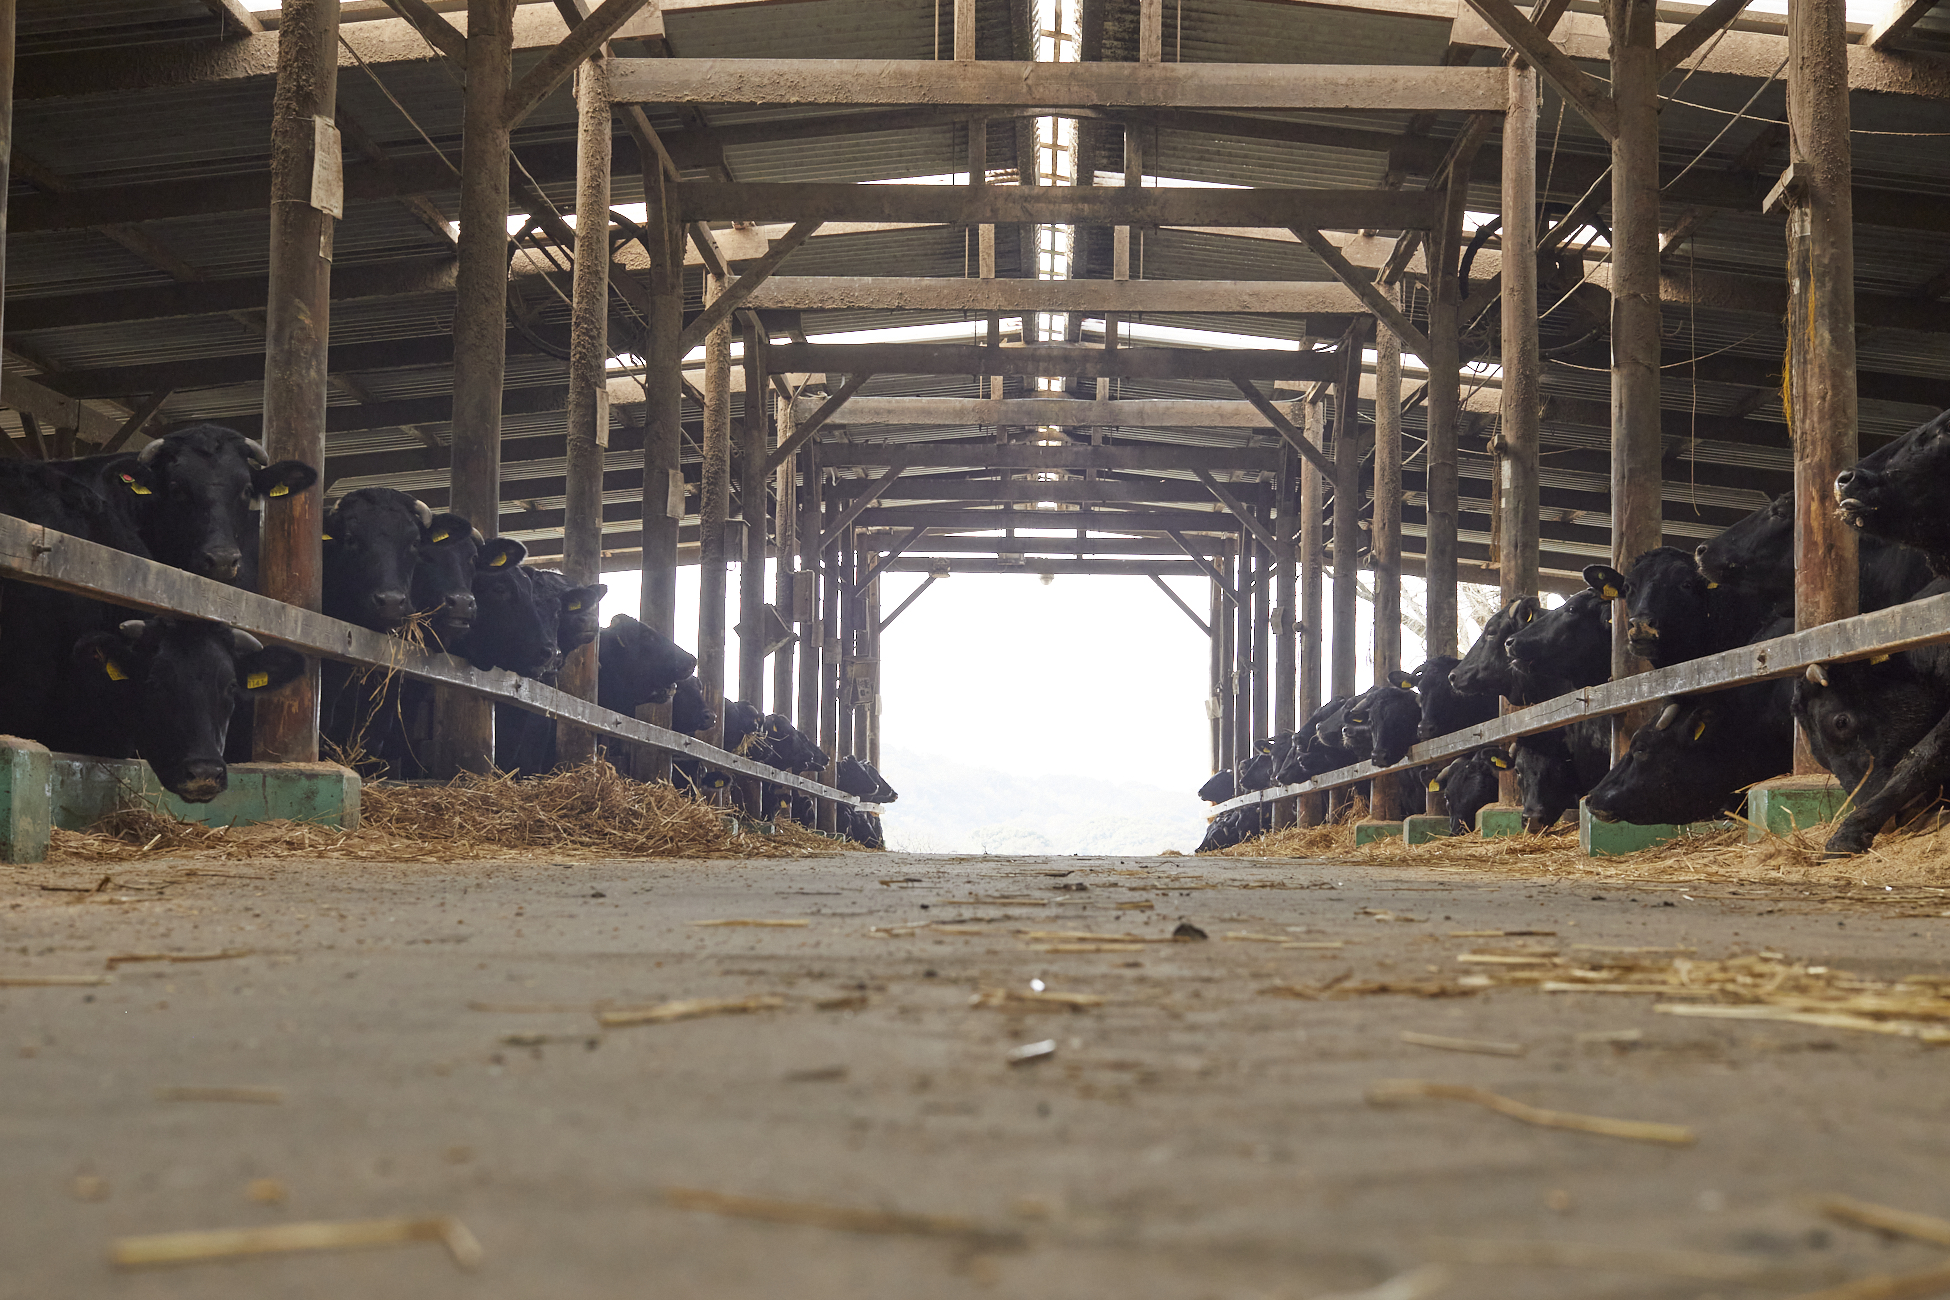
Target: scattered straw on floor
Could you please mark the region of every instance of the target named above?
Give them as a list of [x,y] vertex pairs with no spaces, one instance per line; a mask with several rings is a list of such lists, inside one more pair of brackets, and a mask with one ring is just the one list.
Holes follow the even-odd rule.
[[135,807],[112,814],[90,833],[54,830],[50,855],[52,861],[128,861],[189,855],[223,858],[286,857],[388,861],[441,861],[528,857],[540,852],[582,859],[619,858],[793,857],[841,849],[833,840],[780,819],[775,834],[734,833],[720,808],[693,800],[668,785],[633,781],[602,761],[536,778],[468,775],[443,786],[367,786],[362,793],[362,825],[353,833],[301,822],[270,822],[247,826],[211,826],[179,821],[152,808]]
[[1694,835],[1631,854],[1591,857],[1581,852],[1574,827],[1551,833],[1484,838],[1476,834],[1441,838],[1411,848],[1395,837],[1355,846],[1352,822],[1274,831],[1209,855],[1254,858],[1302,857],[1365,864],[1444,868],[1597,881],[1625,879],[1641,882],[1743,882],[1853,886],[1950,886],[1950,830],[1883,833],[1867,855],[1823,861],[1820,852],[1833,826],[1816,826],[1748,843],[1745,827]]

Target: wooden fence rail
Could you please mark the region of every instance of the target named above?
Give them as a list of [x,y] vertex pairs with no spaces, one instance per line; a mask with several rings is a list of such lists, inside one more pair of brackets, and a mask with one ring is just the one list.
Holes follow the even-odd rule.
[[588,729],[596,734],[703,761],[723,771],[754,777],[824,799],[857,807],[873,807],[839,790],[711,746],[696,738],[637,720],[506,670],[479,671],[456,656],[419,650],[399,639],[8,516],[0,514],[0,576],[70,592],[145,612],[224,621],[265,641],[361,667],[376,667],[449,687]]
[[1366,761],[1329,772],[1304,782],[1251,792],[1214,806],[1207,819],[1231,810],[1319,792],[1453,758],[1483,746],[1562,727],[1580,719],[1607,716],[1672,696],[1715,691],[1800,674],[1811,664],[1853,660],[1893,653],[1950,640],[1950,593],[1842,620],[1626,678],[1585,688],[1416,745],[1403,761],[1381,769]]

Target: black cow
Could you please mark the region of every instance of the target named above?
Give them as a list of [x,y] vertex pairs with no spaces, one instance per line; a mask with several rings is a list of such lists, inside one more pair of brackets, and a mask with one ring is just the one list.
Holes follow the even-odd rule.
[[412,496],[389,488],[361,488],[335,501],[324,520],[323,575],[323,613],[376,631],[393,632],[403,627],[416,613],[427,615],[437,643],[451,649],[463,643],[477,615],[472,587],[477,569],[516,564],[524,553],[520,543],[504,539],[486,544],[463,516],[436,513]]
[[1629,750],[1588,794],[1585,805],[1595,819],[1643,824],[1680,824],[1717,819],[1743,805],[1745,787],[1788,771],[1792,764],[1792,680],[1754,683],[1709,695],[1677,698],[1667,703],[1656,720],[1633,734]]
[[1270,827],[1270,805],[1259,804],[1222,813],[1210,821],[1205,834],[1195,852],[1203,853],[1234,846],[1252,838]]
[[284,647],[266,648],[249,635],[220,623],[187,619],[126,620],[116,632],[92,632],[78,639],[71,654],[92,692],[92,712],[121,732],[121,742],[88,750],[109,757],[138,756],[146,760],[165,789],[190,803],[207,803],[227,789],[226,736],[237,700],[276,690],[304,672],[304,657]]
[[[1795,526],[1793,493],[1785,493],[1695,549],[1695,563],[1708,581],[1752,587],[1780,613],[1792,614],[1795,595]],[[1861,612],[1871,612],[1908,601],[1933,578],[1928,559],[1921,551],[1867,534],[1860,541],[1858,553],[1859,605]]]
[[1604,778],[1610,765],[1611,724],[1609,718],[1585,719],[1555,730],[1520,738],[1512,745],[1525,830],[1535,833],[1549,829]]
[[1946,509],[1943,486],[1950,478],[1950,410],[1946,410],[1838,474],[1833,489],[1844,521],[1871,536],[1921,550],[1937,575],[1950,574],[1950,509]]
[[[1461,660],[1452,662],[1449,680],[1453,689],[1465,695],[1509,698],[1516,686],[1511,677],[1506,647],[1508,640],[1535,620],[1543,611],[1540,599],[1532,594],[1513,599],[1493,614]],[[1423,684],[1418,669],[1418,685]]]
[[1498,694],[1495,690],[1465,689],[1454,681],[1459,662],[1451,656],[1438,656],[1423,663],[1409,675],[1421,698],[1421,720],[1417,731],[1418,740],[1426,740],[1456,732],[1496,717],[1499,711]]
[[876,815],[864,810],[842,805],[838,822],[840,833],[843,837],[867,849],[880,850],[886,848],[880,818]]
[[1582,571],[1589,586],[1605,600],[1626,599],[1628,612],[1627,640],[1633,654],[1661,668],[1748,643],[1774,615],[1770,602],[1750,587],[1712,583],[1700,573],[1691,555],[1674,547],[1658,547],[1637,557],[1626,576],[1605,565],[1591,565]]
[[122,454],[105,454],[52,463],[92,488],[142,536],[153,559],[222,582],[235,584],[244,576],[245,559],[258,527],[253,506],[267,497],[283,497],[312,486],[317,480],[317,470],[294,459],[270,464],[262,445],[229,428],[204,422],[177,430],[143,447],[132,463]]
[[847,794],[881,804],[894,802],[899,798],[898,793],[889,785],[871,763],[849,756],[840,760],[837,772],[837,787]]
[[1449,812],[1452,835],[1462,835],[1473,832],[1479,810],[1497,800],[1501,772],[1510,768],[1512,762],[1503,751],[1493,746],[1485,746],[1453,760],[1428,782],[1428,789],[1441,794]]
[[525,548],[478,569],[472,582],[477,604],[476,622],[458,649],[478,670],[504,669],[525,677],[545,679],[560,667],[558,602],[540,591],[535,572],[518,562],[525,556]]
[[[1935,645],[1877,660],[1811,666],[1795,685],[1792,707],[1816,757],[1851,793],[1849,811],[1824,846],[1831,857],[1866,852],[1883,826],[1921,812],[1940,797],[1950,771],[1943,749],[1944,720],[1950,715],[1950,647]],[[1940,580],[1925,591],[1932,595],[1950,591],[1950,581]]]
[[1212,775],[1197,791],[1197,797],[1213,804],[1221,803],[1234,797],[1238,792],[1235,775],[1231,769],[1225,769]]
[[1507,696],[1513,704],[1537,704],[1581,687],[1607,682],[1611,673],[1611,602],[1589,588],[1572,594],[1560,606],[1542,612],[1505,641],[1504,652],[1513,694]]
[[[632,717],[641,705],[668,701],[673,687],[693,673],[697,665],[696,658],[659,633],[629,615],[616,614],[600,634],[598,700],[600,706]],[[675,727],[690,734],[713,724],[715,719],[695,727]],[[702,707],[701,684],[697,707]]]
[[560,571],[533,567],[529,572],[539,600],[553,603],[557,614],[557,645],[561,655],[565,656],[597,639],[601,628],[599,612],[601,601],[608,591],[607,585],[600,583],[581,585],[572,584]]

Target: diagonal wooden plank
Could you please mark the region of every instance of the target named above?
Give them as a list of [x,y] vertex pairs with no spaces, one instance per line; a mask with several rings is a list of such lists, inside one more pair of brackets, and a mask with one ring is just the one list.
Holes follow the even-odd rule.
[[103,454],[117,452],[158,413],[161,407],[174,392],[169,389],[162,389],[152,394],[138,405],[120,428],[98,450]]
[[1497,35],[1528,59],[1539,72],[1609,143],[1617,136],[1617,113],[1609,95],[1543,34],[1510,0],[1466,0],[1469,5]]
[[897,463],[884,471],[839,513],[830,529],[822,533],[817,549],[822,553],[833,545],[850,525],[900,477],[906,467]]
[[1264,545],[1275,551],[1282,549],[1280,539],[1222,484],[1214,476],[1204,469],[1198,469],[1193,472],[1221,504]]
[[804,422],[797,427],[792,435],[769,454],[766,465],[766,473],[773,473],[813,439],[822,427],[872,376],[866,372],[856,372],[848,377],[840,389],[832,395]]
[[937,581],[948,576],[946,569],[932,571],[923,582],[885,618],[879,622],[878,631],[883,632],[908,608]]
[[816,231],[823,223],[819,221],[801,221],[792,226],[786,234],[773,242],[765,255],[752,265],[682,330],[677,345],[678,354],[683,355],[702,343],[706,336],[752,295],[753,291],[768,278],[780,263]]
[[1659,47],[1659,70],[1661,75],[1670,72],[1734,19],[1748,4],[1750,0],[1716,0],[1690,20]]
[[1242,602],[1239,592],[1228,582],[1217,568],[1191,544],[1181,531],[1167,529],[1166,533],[1187,557],[1213,581],[1229,601],[1236,607]]
[[1324,474],[1331,478],[1336,472],[1332,459],[1311,442],[1274,402],[1262,394],[1253,380],[1236,375],[1232,381],[1245,397],[1290,444]]
[[466,64],[466,37],[443,15],[436,11],[424,0],[384,0],[387,5],[426,39],[432,45],[464,68]]
[[1869,49],[1883,51],[1907,34],[1921,18],[1934,8],[1936,0],[1890,0],[1887,11],[1862,38],[1861,44]]
[[855,581],[849,585],[850,593],[857,594],[863,590],[929,530],[925,524],[913,528],[883,553],[878,554],[868,569]]
[[1294,225],[1291,230],[1329,269],[1342,284],[1357,295],[1373,314],[1380,320],[1427,366],[1432,352],[1428,339],[1370,279],[1364,278],[1332,242],[1317,229]]
[[603,4],[579,23],[508,91],[503,103],[503,114],[506,127],[516,127],[550,94],[573,74],[577,66],[598,52],[604,43],[642,8],[648,0],[604,0]]
[[1210,627],[1165,581],[1161,576],[1154,572],[1148,575],[1158,587],[1198,628],[1202,634],[1210,636]]

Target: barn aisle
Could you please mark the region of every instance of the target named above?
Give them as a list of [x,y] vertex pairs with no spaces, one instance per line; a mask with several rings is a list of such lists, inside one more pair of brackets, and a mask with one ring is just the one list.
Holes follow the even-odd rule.
[[[23,868],[0,877],[0,1153],[0,1296],[694,1296],[1625,1297],[1794,1296],[1867,1274],[1941,1267],[1943,1250],[1824,1218],[1816,1202],[1834,1195],[1942,1214],[1949,1136],[1940,1050],[1902,1037],[1815,1025],[1655,1013],[1686,996],[1545,992],[1534,974],[1630,968],[1627,983],[1686,966],[1704,984],[1724,957],[1821,978],[1947,977],[1943,903],[1787,886],[1577,885],[1471,874],[1229,859],[960,858],[858,853],[797,862],[417,865],[167,861],[126,868]],[[113,1239],[184,1230],[449,1214],[466,1224],[484,1253],[471,1275],[434,1243],[114,1271]],[[1465,1085],[1548,1110],[1690,1128],[1692,1145],[1540,1127],[1455,1098],[1372,1105],[1369,1091],[1398,1078]],[[738,999],[746,1009],[679,1019],[670,1002]]]

